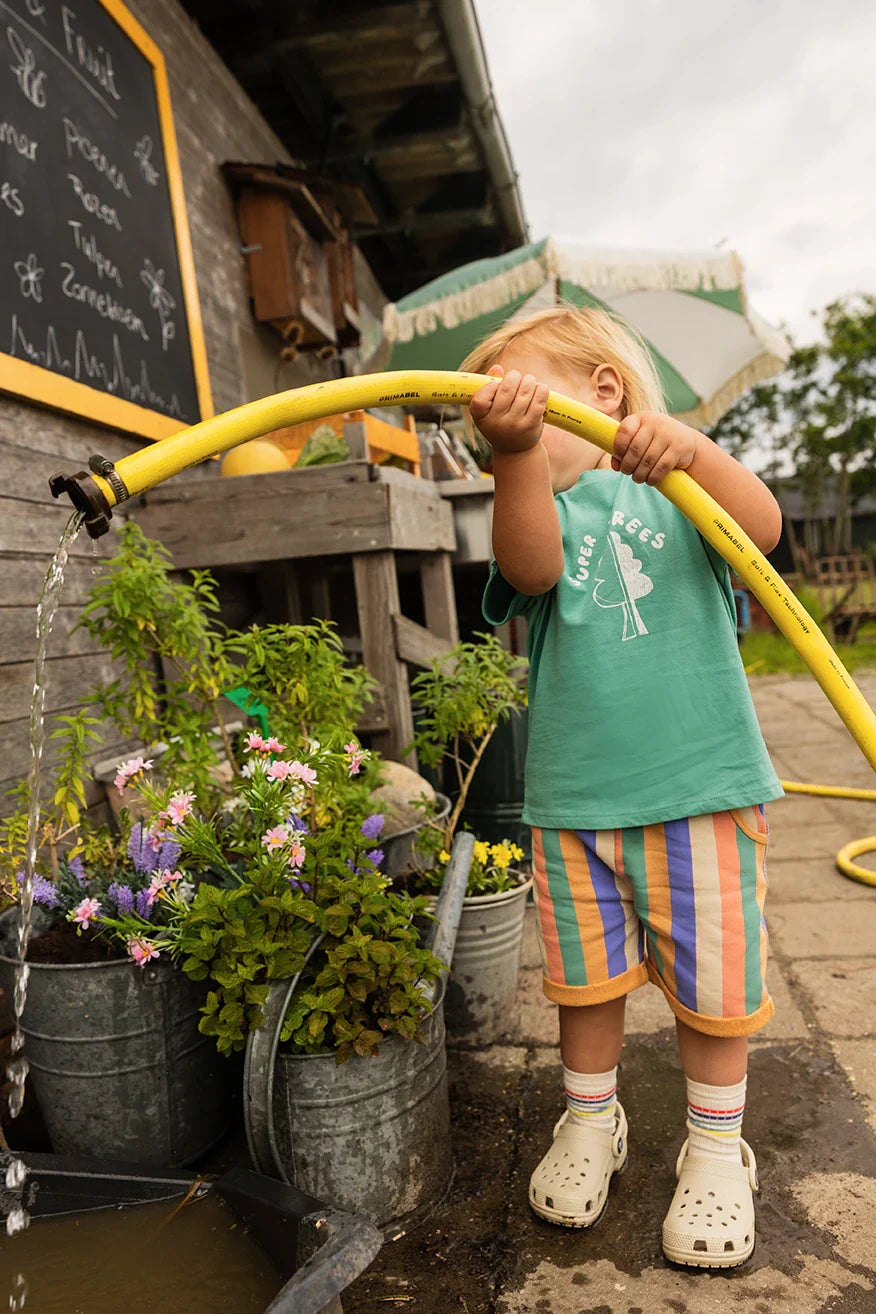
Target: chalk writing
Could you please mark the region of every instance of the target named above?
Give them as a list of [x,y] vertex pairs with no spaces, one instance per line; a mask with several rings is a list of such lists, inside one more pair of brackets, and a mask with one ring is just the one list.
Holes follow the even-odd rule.
[[62,291],[64,296],[88,305],[104,318],[121,324],[130,331],[141,336],[144,341],[150,341],[149,336],[141,319],[133,310],[117,302],[109,293],[98,290],[76,280],[76,268],[68,262],[61,261],[61,268],[64,273],[62,281]]
[[12,315],[9,354],[64,374],[83,382],[98,382],[104,390],[137,404],[150,406],[179,418],[184,419],[176,392],[166,398],[154,390],[150,383],[146,364],[140,359],[137,379],[128,373],[121,345],[116,334],[112,334],[112,360],[108,363],[90,348],[84,331],[76,330],[72,355],[66,355],[59,344],[57,331],[52,324],[47,326],[45,346],[42,350],[27,337],[17,314]]
[[96,216],[109,226],[113,227],[122,232],[123,228],[115,208],[103,203],[95,193],[88,192],[77,175],[71,173],[67,175],[73,186],[74,191],[87,212]]
[[40,304],[43,298],[41,282],[44,269],[39,266],[36,254],[32,251],[24,261],[15,261],[14,266],[15,271],[19,278],[20,285],[19,289],[22,297],[31,299]]
[[38,69],[34,53],[24,42],[16,30],[10,26],[7,30],[7,41],[17,62],[9,66],[15,77],[20,89],[28,101],[37,108],[42,109],[46,106],[45,71]]
[[137,142],[133,153],[139,164],[142,176],[148,185],[157,187],[160,175],[157,169],[152,165],[151,158],[153,147],[152,137],[146,134]]
[[101,44],[94,48],[89,46],[83,37],[76,33],[74,26],[75,11],[63,4],[61,12],[67,51],[71,57],[75,55],[81,68],[88,72],[107,93],[116,101],[121,100],[121,96],[115,85],[115,75],[111,55]]
[[156,269],[147,257],[140,273],[141,280],[149,290],[149,305],[158,312],[161,330],[162,349],[166,351],[170,342],[176,336],[176,328],[170,313],[176,308],[176,302],[164,286],[165,273],[163,269]]
[[11,123],[3,120],[0,124],[0,144],[12,146],[18,154],[32,162],[35,162],[38,146],[38,142],[29,138],[25,133],[20,131]]
[[26,8],[28,13],[31,17],[39,19],[41,23],[45,26],[46,22],[45,11],[45,5],[39,0],[26,0]]
[[65,116],[63,120],[66,150],[68,159],[77,153],[94,167],[96,171],[106,177],[112,186],[129,198],[131,194],[123,172],[116,165],[109,162],[106,156],[79,128],[77,124]]
[[76,247],[95,268],[100,278],[114,281],[120,289],[123,285],[123,281],[117,265],[103,255],[99,248],[95,236],[83,232],[83,225],[78,221],[68,220],[68,225],[73,231],[74,242]]
[[22,217],[25,212],[25,208],[20,196],[18,190],[7,181],[0,182],[0,203],[18,218]]

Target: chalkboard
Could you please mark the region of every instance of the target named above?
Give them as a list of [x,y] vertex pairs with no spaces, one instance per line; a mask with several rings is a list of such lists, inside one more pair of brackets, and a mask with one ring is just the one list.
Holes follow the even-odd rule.
[[118,0],[0,0],[0,385],[2,389],[148,437],[162,437],[211,414],[205,352],[163,56]]

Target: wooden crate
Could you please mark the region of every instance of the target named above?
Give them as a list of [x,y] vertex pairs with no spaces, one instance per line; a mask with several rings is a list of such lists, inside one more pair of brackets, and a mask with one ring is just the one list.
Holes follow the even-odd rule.
[[357,410],[313,421],[308,421],[273,432],[266,438],[287,453],[292,467],[296,464],[298,456],[307,441],[317,429],[326,425],[345,440],[350,448],[351,460],[367,460],[374,464],[382,464],[391,457],[399,457],[411,474],[420,475],[420,451],[414,418],[405,416],[405,428],[399,428],[361,410]]

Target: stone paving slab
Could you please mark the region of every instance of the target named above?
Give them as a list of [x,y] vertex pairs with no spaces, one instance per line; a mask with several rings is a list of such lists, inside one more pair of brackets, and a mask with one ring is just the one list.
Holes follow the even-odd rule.
[[[630,1121],[630,1160],[625,1174],[614,1183],[604,1219],[587,1232],[555,1228],[531,1214],[526,1197],[528,1177],[543,1153],[562,1106],[556,1011],[541,995],[541,974],[533,927],[527,925],[515,1026],[503,1044],[479,1053],[450,1050],[449,1062],[458,1169],[452,1191],[429,1222],[384,1251],[344,1298],[347,1314],[382,1314],[391,1308],[434,1314],[876,1314],[876,888],[848,881],[833,869],[834,853],[846,841],[876,831],[876,804],[791,796],[770,806],[769,985],[777,1006],[776,1017],[752,1042],[745,1134],[757,1153],[762,1185],[757,1207],[758,1246],[749,1264],[723,1273],[687,1272],[665,1263],[659,1246],[660,1224],[673,1190],[673,1166],[684,1131],[684,1085],[670,1012],[659,991],[648,985],[631,995],[619,1087]],[[768,677],[751,681],[756,705],[779,771],[789,777],[876,786],[873,774],[812,678]],[[869,700],[876,704],[876,672],[857,680]]]

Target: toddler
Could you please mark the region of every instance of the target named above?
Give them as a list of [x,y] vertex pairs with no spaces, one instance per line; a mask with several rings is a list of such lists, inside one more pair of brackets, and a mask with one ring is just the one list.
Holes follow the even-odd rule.
[[[493,563],[482,606],[491,625],[520,614],[529,622],[530,726],[523,819],[532,826],[537,920],[546,995],[558,1005],[566,1105],[549,1149],[530,1179],[529,1200],[537,1215],[562,1226],[589,1227],[605,1208],[610,1180],[627,1159],[627,1120],[615,1093],[627,994],[649,979],[662,989],[674,1014],[687,1089],[687,1135],[677,1160],[677,1187],[663,1225],[662,1245],[668,1259],[689,1266],[720,1268],[742,1264],[754,1250],[755,1156],[741,1136],[746,1087],[747,1037],[767,1023],[774,1010],[764,982],[767,937],[763,921],[767,832],[763,804],[783,794],[759,731],[737,647],[735,608],[727,564],[655,486],[672,469],[684,469],[726,509],[764,553],[775,547],[782,527],[779,506],[762,481],[697,431],[664,414],[661,391],[649,356],[631,328],[602,310],[558,307],[510,321],[475,349],[460,368],[493,376],[471,401],[471,417],[492,448],[495,483]],[[577,399],[620,422],[613,454],[543,422],[549,388]]]

